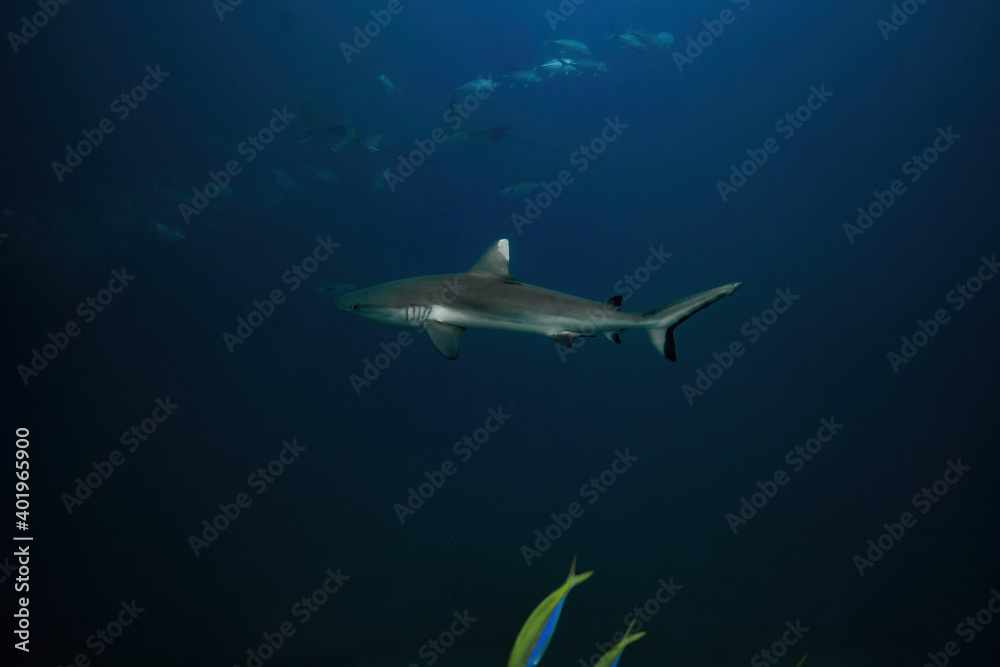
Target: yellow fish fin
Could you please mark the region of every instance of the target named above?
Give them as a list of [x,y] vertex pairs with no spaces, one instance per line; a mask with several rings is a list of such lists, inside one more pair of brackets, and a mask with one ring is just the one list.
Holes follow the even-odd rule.
[[592,576],[593,571],[586,572],[577,574],[575,570],[576,564],[576,557],[574,556],[568,577],[564,585],[568,584],[570,588],[582,583]]
[[624,636],[613,648],[603,655],[595,667],[610,667],[615,666],[626,646],[642,638],[647,633],[644,631],[632,634],[632,630],[637,619],[633,618]]

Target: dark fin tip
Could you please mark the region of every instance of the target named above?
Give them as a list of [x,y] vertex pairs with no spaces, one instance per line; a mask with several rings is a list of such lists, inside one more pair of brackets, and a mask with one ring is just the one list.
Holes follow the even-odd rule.
[[664,354],[667,360],[674,362],[676,361],[676,349],[673,334],[676,325],[667,328]]

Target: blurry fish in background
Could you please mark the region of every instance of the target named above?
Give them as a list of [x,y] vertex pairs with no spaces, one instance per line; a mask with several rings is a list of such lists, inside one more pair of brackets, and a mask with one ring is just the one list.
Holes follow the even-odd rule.
[[568,73],[577,71],[574,67],[565,60],[561,58],[555,58],[545,63],[544,63],[537,68],[548,72],[550,77],[557,73],[570,74]]
[[580,60],[568,58],[560,58],[560,61],[566,65],[578,71],[578,74],[582,74],[584,71],[591,72],[596,77],[598,73],[605,73],[610,71],[609,67],[605,62],[590,60]]
[[171,241],[184,240],[187,238],[183,232],[168,226],[153,219],[148,226],[149,229],[155,237],[165,240]]
[[636,39],[643,44],[649,47],[654,48],[672,47],[674,42],[674,38],[672,34],[668,32],[661,32],[657,34],[653,34],[644,30],[633,30],[629,29],[626,34],[632,35]]
[[332,183],[337,183],[340,179],[336,174],[324,168],[317,166],[310,166],[310,170],[312,174],[313,180],[317,180]]
[[302,115],[303,128],[294,138],[295,143],[306,143],[321,135],[335,133],[340,126],[336,126],[319,113],[313,105],[306,101],[302,105],[301,117]]
[[275,178],[275,184],[281,187],[287,192],[296,192],[301,190],[301,184],[287,172],[280,169],[270,169]]
[[650,47],[660,48],[661,46],[655,35],[643,30],[636,30],[628,29],[625,34],[633,36],[637,40],[645,46]]
[[545,43],[548,44],[550,43],[559,45],[569,52],[579,55],[587,56],[591,55],[591,50],[586,44],[578,40],[568,39],[561,39],[557,40],[550,40]]
[[331,147],[331,151],[338,152],[342,150],[350,144],[358,135],[356,128],[344,126],[338,126],[339,130],[338,131],[339,137]]
[[394,84],[385,74],[379,76],[379,80],[382,84],[384,88],[386,95],[390,96],[394,94],[401,95],[401,91],[399,87]]
[[614,31],[613,27],[610,27],[610,33],[605,39],[617,39],[622,48],[626,48],[640,52],[647,52],[651,46],[646,44],[635,34],[629,31],[625,33],[619,34]]
[[510,80],[515,82],[524,83],[524,87],[528,87],[529,84],[534,83],[541,83],[542,81],[541,77],[536,73],[535,68],[531,70],[516,70],[507,75],[503,75],[501,78]]
[[492,80],[492,75],[487,78],[479,77],[467,82],[461,86],[456,89],[468,93],[485,92],[493,93],[500,84]]
[[376,153],[381,150],[380,145],[384,138],[382,135],[376,134],[368,137],[361,142],[361,146],[365,149],[371,152]]
[[344,283],[335,281],[326,283],[317,288],[314,292],[327,296],[338,296],[357,291],[356,285],[352,283]]

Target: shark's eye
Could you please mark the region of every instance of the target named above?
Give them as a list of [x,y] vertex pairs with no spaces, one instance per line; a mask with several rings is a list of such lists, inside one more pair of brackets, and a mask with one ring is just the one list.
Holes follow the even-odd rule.
[[352,309],[356,311],[359,310],[359,306],[356,304],[355,303],[352,307]]

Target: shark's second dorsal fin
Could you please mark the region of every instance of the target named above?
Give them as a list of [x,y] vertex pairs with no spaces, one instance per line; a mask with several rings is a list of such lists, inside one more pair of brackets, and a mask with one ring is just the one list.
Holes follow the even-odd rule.
[[509,273],[509,243],[507,239],[500,239],[490,246],[470,269],[467,273],[473,273],[492,276],[498,279],[510,282],[515,282]]

